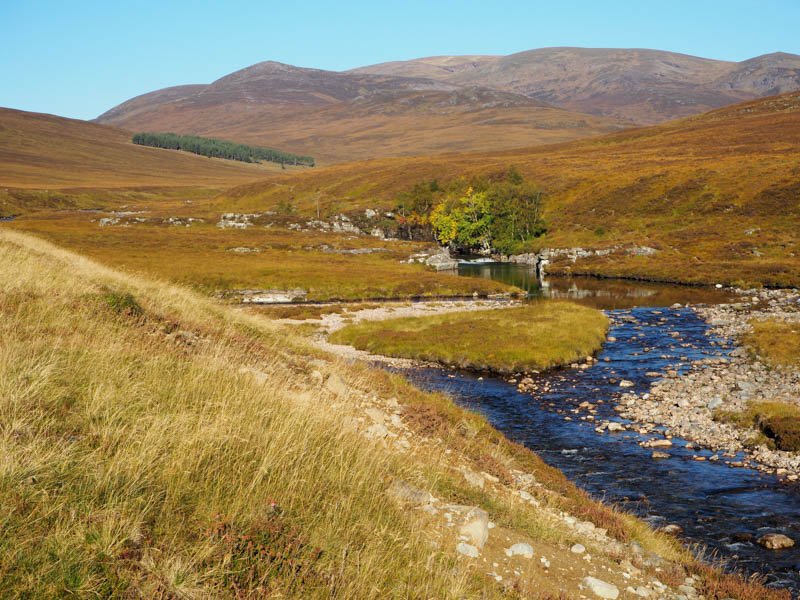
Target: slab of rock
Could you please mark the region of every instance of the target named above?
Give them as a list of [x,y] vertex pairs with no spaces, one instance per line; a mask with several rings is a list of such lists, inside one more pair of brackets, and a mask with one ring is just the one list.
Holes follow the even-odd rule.
[[456,550],[461,554],[473,558],[479,558],[479,550],[475,546],[462,542],[457,545]]
[[421,506],[429,504],[436,500],[431,494],[420,489],[400,479],[395,479],[387,490],[387,495],[399,503],[415,506]]
[[609,600],[616,600],[619,595],[619,591],[617,587],[594,577],[587,577],[582,580],[582,585],[587,588],[598,597]]
[[533,553],[533,549],[531,545],[526,543],[517,543],[508,548],[503,551],[508,557],[512,557],[517,555],[525,558],[532,559],[534,554]]
[[488,537],[489,529],[489,521],[488,514],[483,510],[474,506],[464,515],[462,523],[459,529],[459,534],[465,536],[471,540],[475,546],[482,549]]
[[794,541],[790,538],[782,534],[769,533],[761,537],[757,540],[758,544],[768,549],[775,550],[792,547],[794,545]]
[[456,470],[461,473],[468,484],[479,489],[483,489],[485,482],[484,477],[477,473],[467,468],[458,468]]
[[342,396],[346,394],[347,390],[347,386],[346,385],[340,376],[334,373],[329,376],[326,381],[324,386],[326,390],[334,395],[338,396]]
[[448,251],[444,250],[439,254],[434,255],[425,260],[425,264],[433,268],[438,271],[443,270],[453,270],[458,268],[458,261],[452,259]]

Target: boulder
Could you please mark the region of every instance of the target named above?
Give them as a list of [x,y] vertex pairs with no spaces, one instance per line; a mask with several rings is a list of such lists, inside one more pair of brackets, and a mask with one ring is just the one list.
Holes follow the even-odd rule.
[[474,546],[462,542],[457,545],[456,550],[461,554],[468,557],[475,558],[479,558],[479,550]]
[[582,581],[582,585],[587,588],[598,597],[609,600],[616,600],[619,595],[619,591],[617,587],[594,577],[585,577]]
[[794,545],[794,541],[790,538],[782,534],[771,533],[760,537],[757,541],[758,544],[768,549],[775,550],[792,547]]
[[503,551],[508,557],[521,556],[525,558],[532,559],[534,554],[533,549],[531,545],[526,543],[517,543],[508,548]]
[[416,487],[403,480],[395,479],[387,490],[387,495],[399,503],[415,506],[421,506],[429,504],[436,499],[431,494]]
[[458,261],[451,258],[449,253],[446,249],[440,253],[432,256],[425,260],[425,264],[433,268],[438,271],[443,270],[453,270],[458,268]]
[[458,530],[459,534],[465,536],[471,540],[473,544],[479,548],[483,548],[489,533],[489,521],[488,514],[480,508],[473,507],[464,515],[462,523]]
[[327,391],[336,396],[342,396],[346,394],[347,390],[347,386],[339,375],[335,374],[331,374],[327,379],[324,386]]

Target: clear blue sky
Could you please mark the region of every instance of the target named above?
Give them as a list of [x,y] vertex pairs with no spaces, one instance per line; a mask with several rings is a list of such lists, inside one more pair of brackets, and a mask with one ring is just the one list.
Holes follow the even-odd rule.
[[133,96],[164,87],[192,83],[208,83],[224,75],[263,60],[275,60],[299,66],[342,70],[379,62],[443,54],[505,54],[547,46],[632,47],[660,49],[725,60],[742,60],[777,50],[800,54],[800,0],[565,0],[492,2],[481,0],[385,2],[377,1],[318,1],[292,2],[183,0],[152,2],[0,0],[0,106],[88,119]]

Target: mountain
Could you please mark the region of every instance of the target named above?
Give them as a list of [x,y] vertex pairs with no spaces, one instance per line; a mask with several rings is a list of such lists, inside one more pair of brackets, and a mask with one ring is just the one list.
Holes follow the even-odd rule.
[[424,77],[335,72],[302,68],[274,62],[263,62],[226,76],[210,84],[168,88],[134,98],[104,113],[95,121],[131,130],[164,131],[209,136],[266,146],[315,157],[319,163],[439,152],[499,149],[570,140],[618,130],[625,125],[614,120],[560,109],[522,94],[475,85],[456,84]]
[[218,199],[220,208],[245,212],[293,200],[300,211],[312,215],[321,189],[325,206],[360,215],[366,208],[382,211],[393,209],[397,194],[422,181],[437,179],[444,184],[455,178],[482,175],[501,178],[512,164],[545,191],[548,233],[534,245],[552,247],[612,248],[627,244],[657,248],[657,259],[618,253],[557,267],[574,272],[688,282],[721,282],[800,286],[800,91],[739,104],[668,123],[565,143],[503,151],[370,161],[311,170],[280,179],[274,178],[234,188]]
[[544,48],[503,56],[444,56],[386,63],[355,69],[353,73],[374,74],[390,74],[394,76],[421,76],[457,85],[475,85],[522,94],[565,109],[625,120],[640,124],[653,124],[695,114],[741,101],[793,91],[800,89],[800,56],[786,53],[768,54],[738,63],[708,59],[664,51],[636,49]]
[[124,186],[174,186],[231,185],[257,179],[276,171],[274,166],[254,165],[201,157],[192,154],[133,145],[128,132],[113,127],[50,115],[0,108],[0,185],[21,188],[115,187]]

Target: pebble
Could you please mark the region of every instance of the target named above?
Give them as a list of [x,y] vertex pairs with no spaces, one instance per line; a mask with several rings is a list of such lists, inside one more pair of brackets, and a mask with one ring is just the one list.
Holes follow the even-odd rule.
[[534,555],[533,549],[531,545],[526,543],[517,543],[508,548],[503,551],[508,557],[521,556],[528,559],[532,559]]

